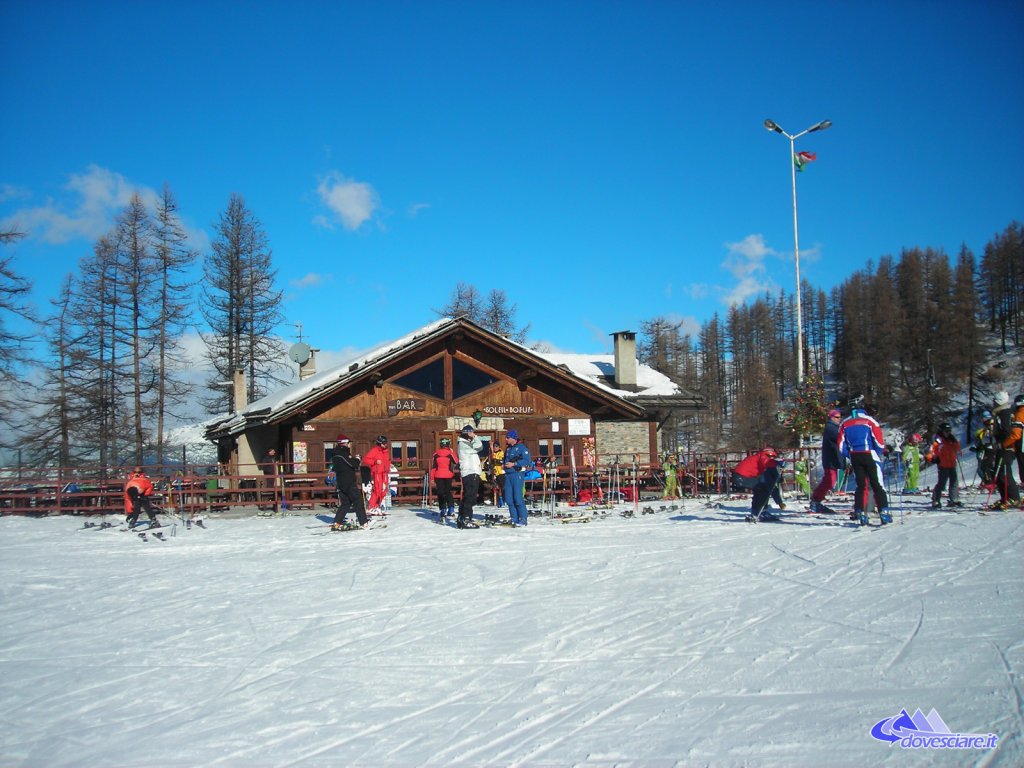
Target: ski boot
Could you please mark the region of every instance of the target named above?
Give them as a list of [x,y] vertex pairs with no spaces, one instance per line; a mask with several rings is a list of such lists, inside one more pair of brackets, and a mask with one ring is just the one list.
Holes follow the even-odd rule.
[[858,513],[858,519],[860,526],[864,527],[869,525],[868,517],[866,513],[862,511],[862,512]]
[[333,522],[330,527],[330,531],[341,531],[347,529],[347,523],[343,518],[342,520]]
[[942,508],[941,501],[938,501],[933,499],[931,503],[931,509],[935,510],[939,510]]
[[947,504],[947,507],[954,508],[961,508],[965,505],[958,500],[954,501],[950,500]]
[[893,520],[891,513],[887,510],[880,510],[879,514],[881,523],[881,525],[892,524]]

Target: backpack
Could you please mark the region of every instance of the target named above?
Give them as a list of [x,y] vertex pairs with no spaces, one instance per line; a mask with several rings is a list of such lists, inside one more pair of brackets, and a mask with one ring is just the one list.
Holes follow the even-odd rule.
[[325,478],[325,482],[327,486],[334,487],[336,486],[337,478],[336,474],[333,469],[328,471]]

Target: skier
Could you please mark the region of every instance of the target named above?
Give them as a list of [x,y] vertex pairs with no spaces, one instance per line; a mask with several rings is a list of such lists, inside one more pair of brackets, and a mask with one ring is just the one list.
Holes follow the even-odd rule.
[[1000,509],[1021,506],[1018,488],[1012,469],[1015,459],[1015,444],[1022,436],[1022,425],[1014,420],[1013,410],[1010,404],[1008,393],[1000,390],[995,397],[993,413],[997,467],[994,480],[1000,495],[1000,502],[995,506]]
[[805,459],[801,458],[794,462],[794,480],[801,494],[808,497],[810,496],[810,491],[807,462]]
[[495,506],[499,508],[504,506],[503,490],[504,482],[504,469],[502,465],[504,460],[504,450],[497,444],[492,442],[491,449],[491,455],[489,461],[488,478],[493,490]]
[[151,498],[154,492],[154,487],[151,481],[140,468],[136,467],[131,474],[124,488],[124,503],[126,518],[125,523],[128,530],[136,526],[141,511],[145,511],[148,517],[151,528],[159,528],[160,524],[152,507]]
[[1018,479],[1020,483],[1024,483],[1024,438],[1024,402],[1024,394],[1018,394],[1014,400],[1014,408],[1013,421],[1020,426],[1022,437],[1018,437],[1015,446],[1016,459],[1018,470]]
[[913,433],[910,438],[904,445],[902,450],[901,459],[904,466],[905,476],[904,493],[918,493],[918,483],[921,463],[920,450],[919,446],[922,441],[921,434]]
[[346,527],[346,516],[354,511],[362,529],[369,526],[364,498],[359,478],[360,457],[352,457],[349,437],[341,433],[336,440],[336,445],[332,460],[332,468],[336,478],[336,491],[338,498],[338,505],[332,529],[337,530]]
[[862,526],[869,524],[866,513],[867,487],[870,483],[882,526],[891,523],[892,517],[888,510],[888,498],[882,483],[883,472],[882,467],[886,450],[883,432],[877,421],[871,417],[863,406],[853,407],[852,414],[842,422],[839,429],[838,447],[842,455],[848,459],[854,471],[856,482],[854,509],[850,519],[859,521]]
[[444,524],[446,516],[454,515],[454,498],[452,489],[455,473],[459,471],[459,463],[455,453],[451,450],[451,439],[446,437],[440,440],[440,447],[432,456],[430,468],[430,481],[435,486],[439,507],[439,522]]
[[668,453],[665,457],[662,466],[665,478],[665,484],[663,494],[663,499],[669,500],[678,498],[677,491],[677,466],[674,454]]
[[949,494],[948,507],[960,507],[964,505],[959,500],[957,469],[958,460],[961,454],[961,445],[954,435],[949,422],[944,422],[939,425],[937,433],[928,451],[925,456],[926,460],[938,466],[938,479],[932,491],[931,504],[932,509],[942,509],[941,498],[945,484],[949,482]]
[[842,418],[841,411],[832,408],[828,413],[822,437],[821,452],[821,461],[823,473],[822,479],[811,494],[810,511],[819,514],[835,514],[835,511],[823,504],[826,495],[832,491],[835,485],[838,471],[842,467],[843,461],[838,446],[839,429]]
[[462,488],[457,526],[461,529],[475,529],[480,527],[473,521],[473,508],[478,499],[480,487],[481,464],[480,453],[483,449],[483,442],[476,436],[473,425],[465,425],[460,433],[457,444],[459,469],[461,476]]
[[991,411],[983,410],[981,414],[981,426],[974,432],[974,442],[969,449],[977,454],[977,472],[981,479],[982,487],[990,492],[995,490],[994,477],[996,466],[996,448],[993,435],[994,425]]
[[753,492],[748,520],[756,520],[773,522],[779,519],[776,515],[764,511],[770,498],[774,499],[780,510],[785,510],[786,506],[783,501],[779,487],[780,469],[784,464],[774,447],[766,447],[760,451],[745,457],[734,469],[732,478],[734,486]]
[[506,434],[506,446],[504,460],[502,465],[505,471],[505,499],[508,505],[513,527],[525,527],[528,522],[528,514],[524,497],[525,473],[534,467],[528,449],[520,440],[517,430],[509,430]]
[[384,435],[378,435],[374,444],[363,458],[361,466],[366,468],[369,475],[369,481],[372,485],[367,506],[370,512],[379,512],[384,503],[385,497],[389,492],[390,458],[388,449],[389,443],[388,438]]

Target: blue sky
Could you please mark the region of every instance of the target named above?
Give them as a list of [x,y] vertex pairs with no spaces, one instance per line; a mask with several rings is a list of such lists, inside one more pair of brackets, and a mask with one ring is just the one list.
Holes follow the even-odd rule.
[[827,117],[834,127],[796,142],[819,158],[798,178],[801,266],[804,278],[826,290],[874,259],[909,246],[933,246],[955,256],[963,242],[979,255],[987,240],[1024,214],[1024,5],[1018,2],[347,2],[68,2],[5,0],[0,7],[0,219],[27,231],[30,237],[7,251],[17,271],[33,280],[40,310],[136,189],[147,193],[170,183],[197,247],[207,250],[214,223],[233,192],[241,194],[267,231],[285,298],[282,337],[293,342],[300,322],[306,342],[333,354],[364,350],[433,320],[458,281],[506,291],[534,340],[561,351],[598,352],[610,349],[610,334],[659,315],[686,320],[692,330],[734,301],[794,286],[789,141],[761,126],[769,116],[793,134]]

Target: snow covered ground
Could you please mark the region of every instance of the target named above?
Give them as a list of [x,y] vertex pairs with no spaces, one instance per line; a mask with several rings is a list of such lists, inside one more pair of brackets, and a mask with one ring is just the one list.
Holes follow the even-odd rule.
[[[977,514],[983,495],[969,494],[965,511],[925,512],[926,496],[906,500],[904,522],[860,531],[844,520],[800,517],[756,525],[743,523],[744,501],[648,503],[656,512],[627,519],[616,512],[582,525],[535,519],[526,530],[497,527],[468,532],[434,525],[425,509],[396,508],[384,529],[327,535],[315,513],[281,518],[209,519],[207,530],[178,528],[166,542],[143,542],[130,532],[81,530],[82,518],[0,518],[0,766],[844,766],[1024,766],[1024,512]],[[907,749],[871,737],[873,726],[904,711],[938,714],[952,732],[998,736],[994,750]]]

